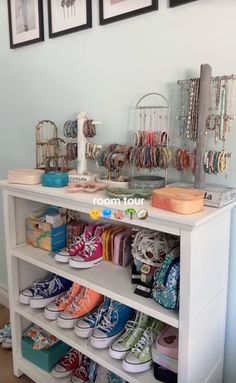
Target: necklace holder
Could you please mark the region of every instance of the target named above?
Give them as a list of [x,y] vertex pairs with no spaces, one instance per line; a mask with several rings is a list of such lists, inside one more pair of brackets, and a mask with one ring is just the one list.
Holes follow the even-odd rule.
[[[206,174],[217,174],[227,170],[228,159],[231,158],[231,153],[225,152],[225,143],[227,135],[230,130],[231,123],[234,118],[232,113],[233,87],[236,75],[217,77],[212,77],[212,67],[208,64],[202,64],[200,70],[200,79],[196,79],[181,81],[177,82],[181,87],[181,103],[179,120],[181,120],[181,133],[185,134],[186,138],[196,142],[196,153],[194,179],[194,187],[203,191],[205,204],[209,206],[220,207],[235,200],[236,195],[235,189],[223,187],[215,185],[206,185]],[[207,150],[208,139],[210,130],[215,130],[215,146],[218,142],[222,142],[222,150]],[[177,183],[176,185],[186,186],[186,184]],[[187,94],[187,98],[184,99],[184,93]],[[187,110],[185,105],[188,104]]]

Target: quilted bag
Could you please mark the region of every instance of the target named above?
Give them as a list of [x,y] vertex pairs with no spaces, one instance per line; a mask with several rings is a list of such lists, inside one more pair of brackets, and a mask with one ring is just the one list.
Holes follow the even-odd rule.
[[179,246],[170,252],[165,258],[160,270],[156,270],[154,277],[154,281],[151,295],[154,300],[162,306],[167,309],[174,310],[178,308],[179,298],[179,290],[180,268],[180,259],[179,255],[180,251]]

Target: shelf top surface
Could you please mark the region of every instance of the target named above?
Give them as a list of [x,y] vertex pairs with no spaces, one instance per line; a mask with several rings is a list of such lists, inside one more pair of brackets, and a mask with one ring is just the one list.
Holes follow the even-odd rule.
[[[59,206],[71,208],[86,213],[95,208],[102,210],[105,208],[109,208],[112,212],[119,210],[125,210],[130,207],[134,207],[137,211],[140,209],[146,209],[148,212],[148,218],[145,220],[140,220],[135,217],[131,221],[127,216],[121,221],[139,226],[150,227],[156,224],[181,229],[190,230],[211,220],[227,211],[232,209],[236,204],[236,202],[231,203],[221,208],[208,207],[204,206],[204,211],[190,215],[184,215],[175,213],[152,207],[150,200],[144,200],[141,205],[126,205],[121,200],[120,203],[108,203],[109,199],[106,195],[104,191],[93,193],[80,192],[76,193],[70,193],[65,190],[65,188],[55,188],[45,187],[41,185],[31,185],[11,184],[6,180],[0,181],[0,187],[8,191],[13,195],[20,196],[20,197],[50,204],[54,204]],[[116,220],[112,214],[112,220]]]

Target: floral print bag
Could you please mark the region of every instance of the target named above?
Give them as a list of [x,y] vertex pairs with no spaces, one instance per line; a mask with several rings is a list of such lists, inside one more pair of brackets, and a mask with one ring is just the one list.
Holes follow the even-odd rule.
[[180,251],[179,247],[176,247],[166,256],[160,270],[156,270],[154,277],[154,281],[151,294],[153,299],[162,306],[167,309],[174,310],[178,308],[179,300],[179,290],[180,268],[180,256],[179,258]]

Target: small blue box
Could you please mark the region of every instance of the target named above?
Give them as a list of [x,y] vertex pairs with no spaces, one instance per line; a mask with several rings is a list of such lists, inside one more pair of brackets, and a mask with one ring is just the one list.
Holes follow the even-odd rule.
[[58,172],[49,172],[42,175],[42,185],[48,187],[56,187],[54,188],[64,187],[68,185],[69,179],[68,173]]

